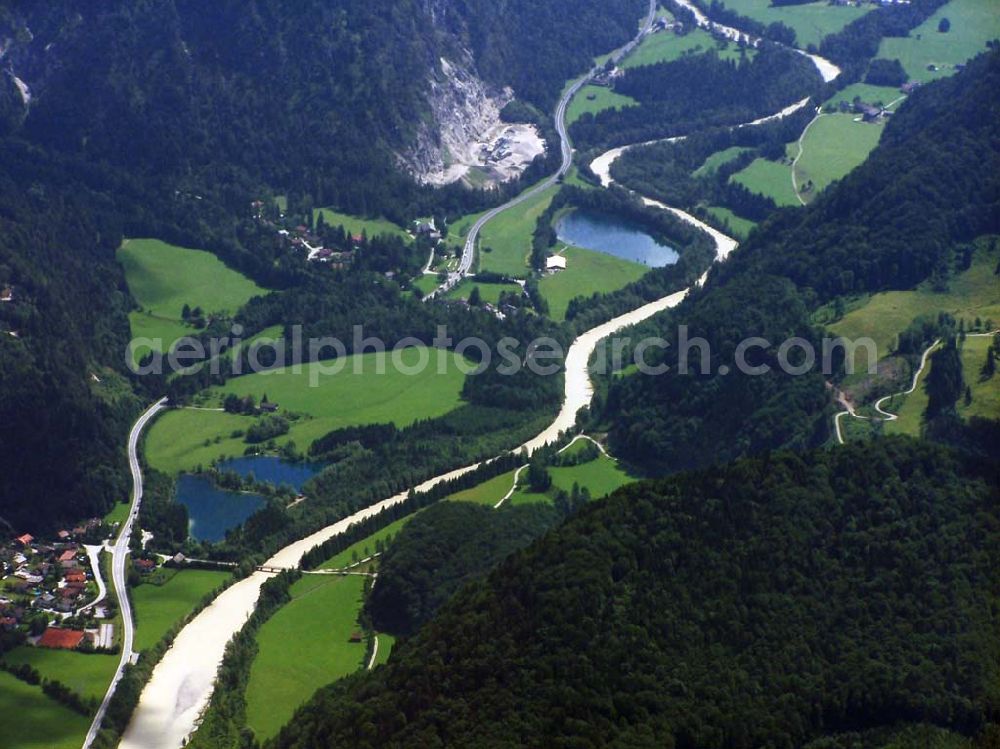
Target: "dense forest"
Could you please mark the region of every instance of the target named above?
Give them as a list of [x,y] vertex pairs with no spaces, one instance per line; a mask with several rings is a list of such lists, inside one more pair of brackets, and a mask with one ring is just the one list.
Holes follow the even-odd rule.
[[[653,472],[701,466],[761,450],[822,444],[830,430],[820,366],[801,376],[785,375],[777,365],[778,343],[794,335],[811,342],[820,353],[819,332],[812,330],[811,313],[819,304],[844,294],[910,287],[930,276],[940,264],[951,264],[953,249],[979,235],[999,231],[1000,160],[996,90],[1000,83],[1000,54],[991,51],[974,60],[964,74],[923,87],[900,108],[867,161],[803,209],[781,209],[761,225],[729,260],[712,271],[707,285],[672,312],[642,326],[641,332],[663,336],[672,344],[660,361],[673,369],[660,377],[629,376],[611,382],[603,415],[611,423],[611,444],[622,456]],[[679,375],[680,326],[687,326],[687,339],[699,336],[708,340],[711,353],[708,371]],[[752,336],[764,336],[770,344],[751,352],[750,365],[769,364],[773,369],[766,375],[719,374],[719,367],[733,368],[736,345]],[[702,349],[694,348],[691,355],[696,363]]]
[[998,579],[998,478],[938,447],[905,439],[888,439],[801,455],[777,453],[655,482],[633,484],[586,508],[540,542],[506,560],[487,580],[466,586],[413,638],[399,645],[387,666],[321,690],[273,742],[283,749],[342,744],[360,747],[445,746],[598,746],[661,747],[840,746],[836,734],[867,736],[980,735],[1000,714],[996,695],[995,594]]

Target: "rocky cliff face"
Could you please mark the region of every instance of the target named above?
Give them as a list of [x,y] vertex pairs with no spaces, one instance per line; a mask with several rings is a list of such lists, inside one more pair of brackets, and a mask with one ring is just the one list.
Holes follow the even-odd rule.
[[442,185],[461,180],[474,184],[493,183],[516,177],[545,147],[532,126],[524,125],[511,126],[501,120],[500,111],[514,97],[511,88],[498,89],[483,82],[475,72],[469,55],[465,54],[461,63],[441,58],[438,69],[431,76],[428,87],[429,106],[433,119],[423,123],[412,146],[400,157],[404,166],[419,182]]

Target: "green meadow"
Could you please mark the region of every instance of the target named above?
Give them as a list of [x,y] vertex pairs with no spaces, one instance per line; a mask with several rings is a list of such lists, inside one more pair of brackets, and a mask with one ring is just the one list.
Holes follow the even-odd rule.
[[650,269],[640,264],[619,258],[611,254],[570,246],[561,253],[567,260],[567,269],[544,275],[539,283],[539,288],[549,305],[550,317],[558,321],[564,320],[570,300],[578,296],[588,297],[593,293],[614,291],[640,278]]
[[710,155],[691,175],[695,177],[707,176],[715,172],[723,165],[750,149],[745,147],[737,146],[733,146],[728,148],[718,151]]
[[361,629],[357,623],[363,600],[364,576],[305,575],[291,587],[292,600],[277,611],[260,629],[257,636],[258,652],[253,662],[246,690],[246,720],[258,740],[270,739],[291,719],[294,711],[311,697],[315,690],[364,667],[365,642],[349,643],[350,634]]
[[498,304],[500,295],[505,292],[520,295],[524,292],[518,283],[480,283],[474,277],[464,280],[444,295],[445,299],[468,299],[474,287],[479,287],[481,300],[494,304]]
[[606,86],[586,85],[578,92],[569,105],[566,116],[567,123],[571,124],[585,114],[595,114],[603,110],[635,106],[639,103],[630,97],[616,93]]
[[823,37],[841,30],[846,25],[870,11],[875,6],[867,5],[862,7],[846,6],[835,6],[824,1],[792,6],[772,6],[769,0],[725,0],[726,7],[740,14],[767,24],[780,21],[795,30],[798,47],[805,49],[810,44],[818,45]]
[[[548,468],[554,488],[571,492],[574,484],[587,489],[593,499],[601,498],[636,479],[628,474],[614,459],[602,454],[593,460],[574,466]],[[510,500],[513,505],[543,501],[552,501],[548,495],[531,492],[526,486],[522,486],[512,495]]]
[[129,289],[141,309],[130,314],[132,335],[162,339],[165,351],[177,339],[194,331],[182,321],[182,308],[186,303],[192,308],[201,307],[205,313],[235,312],[252,297],[267,292],[241,274],[227,267],[215,255],[202,250],[183,248],[154,239],[126,239],[118,253]]
[[20,749],[80,749],[90,725],[90,719],[58,703],[44,694],[39,686],[30,685],[5,672],[0,671],[0,714],[3,718],[3,745]]
[[795,166],[796,177],[800,190],[807,181],[812,181],[813,189],[809,195],[814,195],[836,180],[843,177],[862,163],[877,145],[883,130],[883,124],[855,122],[853,114],[840,113],[821,116],[812,123],[802,141],[802,154]]
[[[227,392],[242,397],[252,394],[259,402],[264,394],[279,407],[279,414],[298,414],[290,423],[289,433],[274,440],[279,447],[292,441],[303,451],[316,439],[337,428],[373,423],[393,423],[402,428],[417,420],[441,416],[459,405],[465,372],[473,365],[453,353],[415,346],[395,354],[404,368],[416,367],[424,354],[430,363],[416,374],[408,374],[393,365],[393,353],[367,354],[344,357],[342,371],[335,374],[322,373],[333,362],[318,362],[302,365],[297,373],[293,367],[232,378],[223,386],[205,391],[202,401],[207,407],[218,408]],[[199,465],[207,466],[216,459],[242,455],[247,445],[240,434],[256,422],[257,418],[218,411],[186,408],[170,411],[160,416],[150,429],[146,438],[146,457],[152,467],[170,474],[193,470]]]
[[[119,658],[118,654],[93,653],[33,647],[29,645],[22,645],[9,652],[2,655],[0,659],[13,666],[28,664],[37,670],[43,678],[57,680],[84,697],[100,699],[105,693],[117,668]],[[116,632],[116,637],[121,633]]]
[[[878,58],[899,59],[911,79],[924,82],[952,74],[957,71],[955,66],[984,51],[986,42],[1000,37],[1000,14],[995,0],[951,0],[938,10],[922,24],[911,31],[907,38],[889,37],[882,40],[878,53]],[[938,32],[938,25],[943,17],[950,21],[950,30],[946,33]],[[936,70],[927,70],[930,65],[936,66]]]
[[883,86],[878,86],[862,83],[853,83],[836,93],[824,103],[824,107],[838,106],[842,101],[852,105],[855,98],[859,98],[864,102],[869,104],[885,106],[894,112],[905,98],[898,88]]
[[140,651],[155,645],[170,628],[188,615],[206,594],[214,590],[231,577],[228,572],[208,570],[180,570],[161,585],[155,585],[148,582],[131,589],[131,594],[136,615],[135,651]]
[[[1000,326],[1000,286],[994,273],[1000,253],[987,251],[988,242],[979,239],[971,267],[950,279],[948,292],[935,292],[927,282],[913,290],[883,292],[856,301],[840,320],[827,326],[832,334],[854,340],[864,337],[870,338],[875,342],[880,358],[887,356],[894,347],[897,335],[919,316],[947,312],[957,319],[965,319],[968,328],[978,316],[982,321],[991,320]],[[867,358],[862,349],[856,361],[856,367],[862,370],[867,367]]]
[[471,502],[478,504],[482,504],[492,507],[513,487],[515,471],[509,471],[467,489],[455,493],[449,496],[447,500]]
[[752,229],[756,226],[756,222],[739,216],[729,209],[721,206],[707,206],[706,209],[715,219],[728,225],[730,235],[739,240],[745,240]]
[[[675,60],[687,54],[697,54],[713,50],[717,51],[722,59],[738,59],[740,55],[740,48],[734,44],[719,45],[708,32],[701,29],[694,29],[683,35],[678,35],[668,30],[662,31],[646,36],[640,44],[621,64],[621,68],[631,68]],[[747,55],[752,55],[755,51],[747,50]]]
[[497,216],[485,225],[479,235],[479,269],[523,278],[527,276],[532,237],[538,217],[547,209],[559,186],[554,185]]
[[383,633],[377,633],[378,643],[378,650],[373,665],[373,667],[383,664],[389,659],[392,650],[395,644],[395,638],[391,635]]
[[790,164],[780,163],[761,158],[757,158],[741,171],[736,173],[730,179],[743,185],[749,190],[772,198],[778,206],[795,206],[800,205],[792,185]]
[[327,226],[343,226],[349,234],[365,234],[369,237],[385,234],[397,236],[410,241],[410,236],[404,228],[384,218],[365,218],[343,213],[330,208],[318,208],[313,211],[315,221],[321,214]]
[[368,557],[376,551],[376,542],[387,543],[394,539],[402,528],[415,516],[411,514],[394,521],[388,525],[334,555],[318,567],[322,569],[343,569],[354,562]]

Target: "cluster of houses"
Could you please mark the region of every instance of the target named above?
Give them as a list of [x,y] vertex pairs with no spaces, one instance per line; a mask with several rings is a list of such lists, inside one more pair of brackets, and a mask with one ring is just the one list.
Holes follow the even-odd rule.
[[[109,611],[97,601],[98,590],[87,552],[82,543],[100,530],[101,520],[94,518],[72,529],[59,530],[54,540],[36,540],[30,533],[17,536],[0,549],[0,629],[8,632],[29,630],[29,620],[37,621],[39,612],[50,621],[60,621],[85,613],[96,619],[106,618]],[[95,647],[110,647],[113,637],[110,623],[89,631],[49,625],[39,636],[38,632],[28,640],[41,647],[75,648],[86,642]]]

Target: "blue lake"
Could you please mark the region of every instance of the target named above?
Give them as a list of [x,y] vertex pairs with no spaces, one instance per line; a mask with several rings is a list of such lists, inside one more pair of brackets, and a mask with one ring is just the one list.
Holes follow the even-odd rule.
[[219,462],[218,468],[222,471],[232,471],[245,478],[252,473],[256,480],[271,483],[276,486],[289,485],[297,491],[301,489],[304,483],[317,474],[327,466],[322,463],[310,462],[302,462],[292,463],[275,456],[247,456]]
[[671,265],[677,261],[679,255],[673,248],[659,243],[651,236],[636,225],[621,219],[581,210],[575,210],[563,216],[557,223],[556,232],[559,240],[568,244],[598,251],[652,267]]
[[218,488],[208,479],[196,475],[183,474],[176,481],[176,500],[187,507],[189,516],[189,532],[192,537],[198,540],[215,542],[224,539],[226,531],[240,525],[265,504],[265,499],[257,494],[233,492]]

